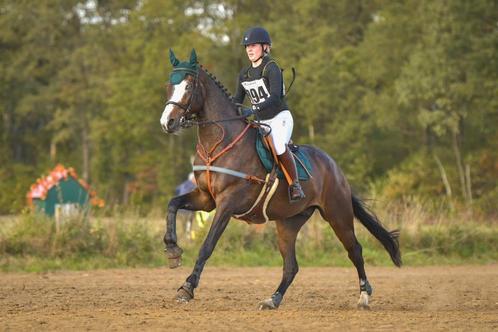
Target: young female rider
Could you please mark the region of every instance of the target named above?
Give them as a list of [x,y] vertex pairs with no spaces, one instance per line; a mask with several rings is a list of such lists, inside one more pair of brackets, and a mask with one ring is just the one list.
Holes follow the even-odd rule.
[[256,114],[257,119],[271,127],[271,136],[279,159],[289,174],[291,179],[289,186],[289,198],[292,203],[305,197],[304,193],[298,181],[298,176],[294,159],[287,145],[291,137],[293,126],[293,118],[284,98],[284,89],[282,73],[275,61],[269,56],[271,44],[270,34],[263,28],[255,27],[246,31],[243,37],[242,44],[245,48],[248,57],[251,63],[249,67],[242,69],[239,75],[237,89],[233,101],[242,104],[246,95],[250,98],[253,110]]

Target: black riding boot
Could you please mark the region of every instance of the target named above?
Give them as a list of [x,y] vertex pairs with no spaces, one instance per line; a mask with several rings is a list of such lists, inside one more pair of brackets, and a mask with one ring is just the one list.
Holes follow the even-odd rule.
[[300,185],[297,172],[295,161],[293,156],[291,152],[287,146],[286,151],[282,154],[278,156],[280,161],[289,174],[293,182],[289,186],[289,198],[290,202],[295,202],[305,197],[305,195]]

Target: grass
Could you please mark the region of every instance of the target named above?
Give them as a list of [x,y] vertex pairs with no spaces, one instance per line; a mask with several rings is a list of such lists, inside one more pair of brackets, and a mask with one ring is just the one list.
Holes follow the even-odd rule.
[[[89,220],[82,217],[71,218],[57,226],[53,219],[38,214],[29,214],[3,219],[0,231],[0,270],[5,271],[19,271],[36,272],[61,269],[78,270],[125,267],[154,267],[168,265],[163,250],[164,220],[157,217],[142,218],[132,213],[119,214],[112,218],[93,217]],[[465,212],[451,214],[443,210],[435,210],[414,202],[407,205],[385,206],[374,206],[388,229],[401,228],[400,243],[404,264],[413,266],[422,265],[485,264],[498,261],[498,225],[496,221],[480,220],[474,216],[470,218]],[[260,227],[236,221],[229,224],[208,263],[212,266],[282,266],[282,261],[278,249],[274,222]],[[345,251],[328,224],[315,215],[304,227],[297,240],[297,253],[300,266],[352,266]],[[362,248],[366,265],[392,266],[389,256],[375,238],[357,222],[355,222],[356,233]],[[183,265],[193,266],[199,249],[208,230],[210,222],[202,229],[194,222],[196,239],[188,241],[183,230],[183,220],[179,216],[178,225],[179,244],[184,250]]]

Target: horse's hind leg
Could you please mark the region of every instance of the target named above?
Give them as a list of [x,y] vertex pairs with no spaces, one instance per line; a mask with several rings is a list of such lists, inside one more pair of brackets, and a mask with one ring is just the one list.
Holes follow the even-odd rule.
[[276,221],[279,249],[283,259],[283,274],[281,282],[274,294],[270,298],[260,302],[259,307],[260,310],[271,309],[276,309],[280,304],[286,291],[292,282],[298,271],[298,265],[295,252],[295,243],[298,232],[304,224],[310,217],[312,215],[315,208],[313,207],[306,210],[300,214],[284,220],[278,220]]
[[[372,293],[372,288],[368,282],[364,266],[364,262],[362,254],[362,248],[354,233],[353,214],[352,207],[350,210],[348,205],[342,205],[342,209],[326,209],[325,211],[321,211],[324,219],[328,221],[337,236],[347,251],[348,252],[348,256],[356,268],[358,273],[360,288],[360,298],[357,306],[362,309],[368,309],[368,301],[369,297]],[[348,209],[343,207],[348,206]]]

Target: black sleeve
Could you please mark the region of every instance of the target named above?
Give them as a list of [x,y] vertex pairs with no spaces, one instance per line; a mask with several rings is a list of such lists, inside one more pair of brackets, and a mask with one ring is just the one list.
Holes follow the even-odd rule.
[[258,105],[261,112],[263,112],[268,109],[273,108],[271,109],[277,108],[280,104],[282,96],[282,73],[280,69],[276,63],[273,62],[267,65],[269,66],[266,69],[266,78],[268,79],[269,89],[270,96],[262,103]]
[[246,93],[241,83],[241,80],[244,70],[242,70],[238,77],[236,91],[232,99],[234,103],[242,104],[244,100]]

